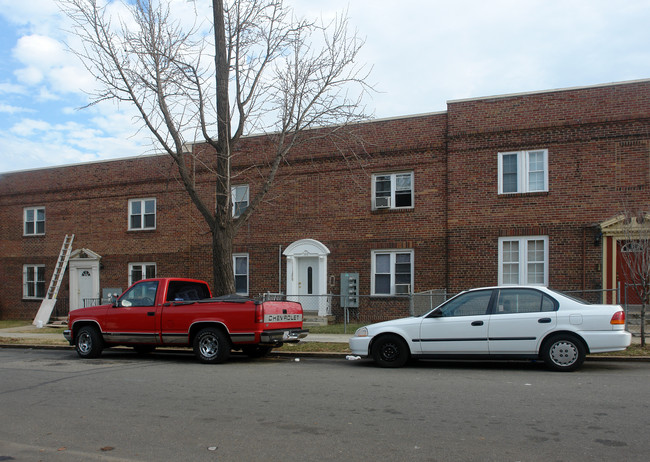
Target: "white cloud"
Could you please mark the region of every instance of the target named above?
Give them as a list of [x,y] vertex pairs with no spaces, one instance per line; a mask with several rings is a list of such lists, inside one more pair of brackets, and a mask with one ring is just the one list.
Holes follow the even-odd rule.
[[0,104],[0,113],[10,114],[14,114],[26,112],[32,112],[32,110],[27,108],[14,106],[1,103]]

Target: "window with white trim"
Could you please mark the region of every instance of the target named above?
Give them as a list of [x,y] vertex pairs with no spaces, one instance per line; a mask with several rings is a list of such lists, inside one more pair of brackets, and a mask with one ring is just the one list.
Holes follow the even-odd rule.
[[372,252],[371,271],[372,272],[371,291],[372,295],[388,295],[407,294],[412,293],[413,283],[413,250],[377,250]]
[[372,188],[372,209],[389,209],[412,208],[414,203],[413,172],[403,172],[399,173],[393,173],[377,174],[373,175]]
[[129,286],[136,282],[140,280],[145,279],[155,278],[157,273],[156,263],[148,262],[150,263],[129,263],[128,267],[129,277]]
[[232,214],[235,218],[239,216],[245,211],[249,204],[249,185],[238,185],[231,187],[232,203]]
[[156,229],[156,198],[148,198],[146,199],[133,199],[129,200],[129,230],[151,230]]
[[548,150],[536,150],[498,153],[498,190],[499,194],[508,194],[538,192],[548,191]]
[[24,209],[24,236],[43,235],[45,234],[45,207],[29,207]]
[[23,265],[23,299],[43,299],[45,296],[45,265]]
[[548,236],[531,236],[527,237],[505,237],[499,238],[498,246],[499,258],[499,265],[498,284],[503,285],[548,285]]
[[248,254],[233,254],[233,264],[235,284],[235,292],[240,295],[249,295],[249,269]]

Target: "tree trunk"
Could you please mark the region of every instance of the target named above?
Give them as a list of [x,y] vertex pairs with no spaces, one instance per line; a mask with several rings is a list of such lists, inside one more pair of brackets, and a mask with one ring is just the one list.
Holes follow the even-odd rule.
[[232,248],[234,236],[233,226],[229,225],[224,227],[217,225],[212,232],[212,242],[213,288],[213,295],[216,296],[231,294],[235,292],[235,286],[232,256]]

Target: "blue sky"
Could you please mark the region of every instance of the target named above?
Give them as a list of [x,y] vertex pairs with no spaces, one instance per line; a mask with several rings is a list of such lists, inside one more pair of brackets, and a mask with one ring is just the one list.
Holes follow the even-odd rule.
[[[381,118],[445,110],[448,100],[553,89],[650,78],[650,0],[401,0],[285,0],[301,16],[330,18],[347,7],[350,24],[367,40],[360,59],[373,68],[370,80],[378,90],[366,103],[376,117]],[[155,151],[148,134],[135,131],[131,108],[108,103],[80,110],[87,102],[86,92],[92,90],[94,84],[76,58],[65,51],[65,19],[52,0],[0,0],[0,134],[0,172],[12,171],[147,154]],[[197,0],[206,13],[209,0]],[[188,0],[172,0],[182,5]]]

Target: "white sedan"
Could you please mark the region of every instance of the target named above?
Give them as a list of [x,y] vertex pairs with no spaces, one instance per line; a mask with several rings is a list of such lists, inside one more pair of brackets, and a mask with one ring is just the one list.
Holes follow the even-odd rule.
[[474,289],[463,292],[423,316],[406,318],[378,323],[359,328],[349,342],[353,355],[370,356],[381,367],[401,367],[411,358],[449,358],[454,359],[475,358],[498,359],[512,358],[533,359],[542,358],[551,369],[562,371],[573,371],[581,366],[587,354],[624,350],[631,344],[631,334],[625,330],[625,313],[619,305],[592,305],[543,287],[508,286]]

